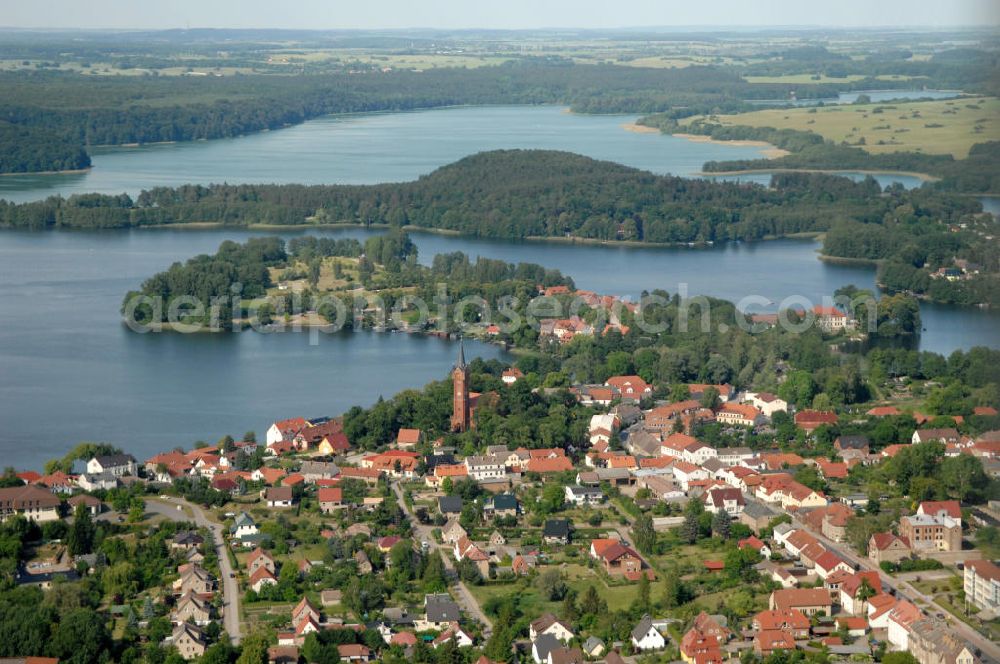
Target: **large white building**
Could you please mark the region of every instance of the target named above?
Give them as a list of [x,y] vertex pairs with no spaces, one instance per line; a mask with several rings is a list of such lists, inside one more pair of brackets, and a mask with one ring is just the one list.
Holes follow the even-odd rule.
[[[1000,614],[1000,567],[988,560],[974,560],[964,562],[964,590],[966,599],[972,603],[984,612],[990,612],[994,617]],[[979,616],[986,618],[983,614]]]

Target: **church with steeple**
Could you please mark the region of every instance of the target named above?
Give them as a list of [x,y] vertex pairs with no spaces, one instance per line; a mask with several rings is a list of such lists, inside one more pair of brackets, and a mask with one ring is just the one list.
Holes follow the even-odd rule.
[[452,372],[453,388],[453,412],[451,420],[451,431],[456,432],[463,432],[472,428],[472,409],[471,396],[469,390],[469,370],[464,358],[464,340],[460,340],[458,359]]

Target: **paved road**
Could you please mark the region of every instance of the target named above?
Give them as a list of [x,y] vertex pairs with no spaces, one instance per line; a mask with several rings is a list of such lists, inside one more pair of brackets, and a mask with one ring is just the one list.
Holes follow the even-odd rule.
[[190,509],[198,526],[209,529],[212,533],[218,557],[223,591],[223,617],[224,627],[234,644],[238,644],[241,638],[240,625],[239,593],[238,582],[234,575],[227,549],[225,535],[222,525],[210,519],[202,508],[179,498],[170,497],[163,499],[146,499],[146,510],[155,512],[173,520],[180,521],[190,520],[187,513],[178,509],[179,504]]
[[[948,624],[961,636],[974,646],[980,649],[985,656],[985,661],[1000,663],[1000,644],[994,643],[967,624],[952,616],[949,611],[938,605],[929,597],[924,595],[908,584],[890,576],[876,566],[872,566],[867,558],[860,557],[848,545],[835,543],[820,533],[805,529],[830,549],[862,570],[872,570],[878,573],[884,588],[894,590],[897,596],[912,602],[918,598],[946,616]],[[805,528],[802,523],[793,519],[794,528]]]
[[400,507],[409,517],[417,539],[421,542],[427,542],[429,546],[437,549],[450,576],[455,578],[458,597],[458,602],[466,612],[485,626],[484,636],[488,636],[492,631],[492,622],[482,609],[477,601],[465,584],[457,576],[453,560],[453,552],[451,548],[445,545],[438,545],[432,534],[433,526],[421,524],[412,512],[404,499],[404,495],[398,483],[394,482],[392,487]]

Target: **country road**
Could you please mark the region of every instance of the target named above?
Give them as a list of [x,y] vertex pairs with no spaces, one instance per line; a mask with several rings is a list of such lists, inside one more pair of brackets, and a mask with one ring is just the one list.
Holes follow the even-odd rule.
[[168,497],[161,499],[146,499],[147,510],[177,521],[189,520],[186,512],[178,509],[178,505],[190,509],[198,526],[209,529],[212,534],[218,556],[223,594],[223,615],[224,627],[234,645],[238,644],[241,638],[240,625],[239,592],[238,581],[235,577],[226,546],[225,534],[222,525],[210,519],[202,508],[180,498]]
[[1000,644],[994,643],[967,624],[951,615],[948,611],[938,605],[930,598],[917,591],[909,583],[894,578],[876,566],[872,566],[869,560],[854,553],[848,545],[836,543],[822,534],[805,528],[803,524],[793,518],[793,527],[805,529],[825,546],[862,570],[872,570],[878,573],[884,588],[895,591],[896,596],[912,602],[917,598],[933,607],[935,611],[946,615],[949,626],[970,643],[982,651],[984,662],[1000,663]]
[[433,527],[428,525],[421,524],[406,504],[403,493],[398,483],[394,482],[392,487],[400,507],[409,518],[417,538],[421,542],[426,542],[440,552],[445,568],[450,574],[455,576],[459,603],[467,613],[484,625],[484,636],[488,636],[492,631],[492,622],[482,609],[464,582],[457,578],[451,549],[443,545],[437,545],[432,533]]

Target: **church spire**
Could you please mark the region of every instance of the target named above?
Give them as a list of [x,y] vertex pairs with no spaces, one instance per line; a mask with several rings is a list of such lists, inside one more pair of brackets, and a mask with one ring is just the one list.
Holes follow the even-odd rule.
[[464,354],[464,337],[460,337],[460,344],[456,368],[465,369],[466,365]]

